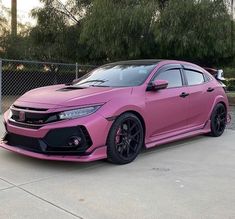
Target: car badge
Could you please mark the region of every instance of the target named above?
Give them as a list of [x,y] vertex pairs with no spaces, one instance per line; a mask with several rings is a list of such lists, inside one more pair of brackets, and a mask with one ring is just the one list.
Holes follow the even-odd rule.
[[19,113],[19,117],[18,121],[23,122],[25,121],[25,112],[24,111],[20,111]]

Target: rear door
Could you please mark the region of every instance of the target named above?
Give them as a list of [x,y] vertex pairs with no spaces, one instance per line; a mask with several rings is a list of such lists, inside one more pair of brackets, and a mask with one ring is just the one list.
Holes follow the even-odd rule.
[[153,137],[158,136],[172,132],[185,129],[188,124],[189,103],[188,94],[188,89],[185,85],[184,78],[182,72],[181,65],[167,65],[160,69],[151,80],[167,80],[169,84],[168,83],[168,88],[162,90],[156,91],[146,91],[146,113],[148,121],[149,127],[149,137]]
[[188,123],[189,121],[189,127],[193,127],[204,126],[204,125],[208,119],[208,115],[210,111],[213,104],[214,98],[213,91],[214,93],[213,83],[210,83],[210,80],[205,76],[204,72],[199,69],[195,69],[194,67],[186,66],[185,66],[183,71],[184,71],[185,78],[188,86],[189,92],[189,118]]

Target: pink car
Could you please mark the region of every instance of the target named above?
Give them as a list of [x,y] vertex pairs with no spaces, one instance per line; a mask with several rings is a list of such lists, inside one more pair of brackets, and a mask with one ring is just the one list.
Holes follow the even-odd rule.
[[192,136],[208,133],[212,136],[218,137],[223,134],[228,120],[228,101],[222,85],[209,73],[204,69],[194,64],[180,61],[160,60],[138,60],[136,61],[125,61],[108,64],[94,70],[69,85],[58,85],[45,87],[32,90],[26,93],[17,100],[4,115],[4,122],[6,129],[6,134],[0,144],[3,148],[25,155],[42,159],[87,162],[106,158],[113,163],[124,164],[131,162],[135,159],[143,147],[148,148]]

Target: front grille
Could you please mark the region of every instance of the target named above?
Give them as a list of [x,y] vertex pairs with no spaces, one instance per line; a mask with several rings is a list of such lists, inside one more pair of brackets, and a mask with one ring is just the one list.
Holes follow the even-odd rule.
[[[11,120],[12,124],[16,125],[17,126],[21,126],[22,128],[22,124],[24,124],[29,125],[29,129],[30,127],[30,125],[42,125],[48,123],[58,121],[58,117],[56,113],[38,113],[23,111],[12,109],[12,115]],[[24,114],[22,119],[22,113]]]
[[[85,127],[81,126],[74,127],[55,129],[50,131],[45,137],[41,139],[18,135],[11,133],[6,134],[3,140],[6,141],[8,145],[39,153],[47,154],[60,155],[87,155],[86,151],[92,144],[92,142],[88,132]],[[77,136],[81,138],[81,142],[79,146],[69,146],[68,143],[69,139],[74,136]]]

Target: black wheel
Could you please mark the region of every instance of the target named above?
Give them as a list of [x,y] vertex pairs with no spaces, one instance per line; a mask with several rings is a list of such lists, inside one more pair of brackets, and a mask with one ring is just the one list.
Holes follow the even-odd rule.
[[214,108],[211,117],[211,131],[210,135],[214,137],[218,137],[222,135],[226,127],[227,112],[225,106],[223,104],[219,103]]
[[110,130],[107,142],[107,150],[108,160],[113,163],[118,164],[126,164],[131,162],[136,158],[140,151],[144,141],[144,133],[142,125],[138,117],[131,113],[126,113],[119,116],[113,124]]

